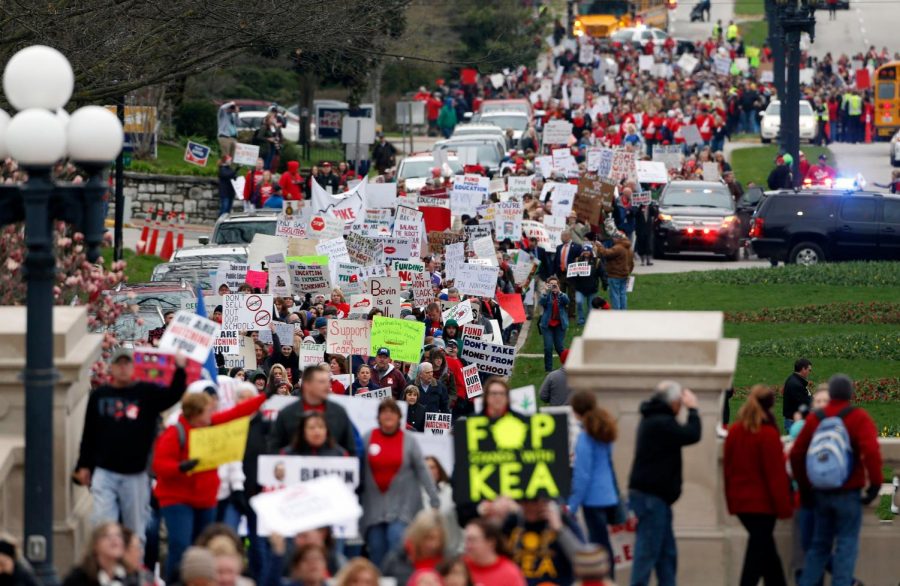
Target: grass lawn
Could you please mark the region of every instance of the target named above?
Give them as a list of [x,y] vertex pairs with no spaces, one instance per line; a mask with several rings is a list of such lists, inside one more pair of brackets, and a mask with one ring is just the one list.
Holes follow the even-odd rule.
[[[836,372],[846,373],[860,383],[859,396],[882,431],[886,425],[890,436],[900,432],[900,319],[900,263],[840,263],[808,268],[798,266],[637,276],[634,293],[628,296],[629,309],[716,310],[726,311],[725,337],[740,338],[741,346],[734,382],[738,395],[730,402],[733,414],[743,401],[741,392],[758,383],[780,387],[792,370],[793,361],[803,352],[813,363],[812,382],[820,383]],[[538,390],[544,377],[542,358],[517,358],[512,381],[514,387],[533,384]],[[542,354],[543,341],[533,324],[521,353]],[[571,327],[567,337],[567,346],[581,328]],[[775,414],[781,414],[780,397]]]
[[[128,283],[142,283],[149,282],[154,267],[163,261],[159,256],[138,255],[133,251],[129,249],[124,249],[124,259],[126,263],[125,276]],[[113,247],[106,247],[101,250],[105,266],[109,266],[112,262],[113,258]]]
[[739,24],[740,34],[746,46],[762,47],[767,40],[768,34],[768,24],[764,19],[757,21],[748,21]]
[[[774,144],[757,147],[744,148],[734,150],[731,154],[731,164],[739,181],[745,186],[752,182],[765,188],[768,176],[774,166],[774,160],[780,148]],[[829,161],[829,165],[835,166],[833,154],[825,147],[819,147],[803,144],[801,148],[809,161],[814,162],[821,153],[825,153]]]
[[[765,12],[765,5],[764,0],[736,0],[734,7],[735,16],[752,16],[763,15]],[[727,27],[727,22],[722,24]]]
[[[217,145],[212,145],[213,149],[206,167],[202,167],[184,162],[184,146],[174,146],[166,144],[160,144],[158,148],[158,157],[154,160],[133,160],[127,170],[138,172],[172,175],[183,175],[217,177],[218,149]],[[313,146],[310,150],[310,159],[302,158],[300,149],[294,145],[291,145],[291,151],[287,153],[283,151],[282,160],[297,158],[303,168],[327,160],[334,162],[345,160],[345,153],[340,149],[325,147]]]

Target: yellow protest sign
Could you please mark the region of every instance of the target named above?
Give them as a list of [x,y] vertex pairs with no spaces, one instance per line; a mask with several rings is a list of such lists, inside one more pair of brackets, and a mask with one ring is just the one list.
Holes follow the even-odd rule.
[[193,472],[200,472],[215,469],[223,464],[243,459],[248,434],[250,417],[244,417],[229,422],[208,427],[190,429],[189,438],[189,459],[196,459],[200,462]]
[[375,316],[372,324],[370,342],[372,356],[376,355],[379,348],[385,347],[390,350],[392,360],[404,362],[418,363],[421,355],[425,333],[425,323],[416,321],[379,316]]

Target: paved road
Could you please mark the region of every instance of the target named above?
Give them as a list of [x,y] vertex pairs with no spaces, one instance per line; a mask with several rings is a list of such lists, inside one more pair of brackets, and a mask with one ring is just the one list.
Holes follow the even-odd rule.
[[889,183],[892,169],[889,160],[889,143],[882,142],[869,144],[854,144],[834,143],[829,147],[834,154],[837,161],[837,169],[839,174],[843,176],[854,176],[860,172],[867,181],[867,189],[873,189],[877,191],[886,191],[871,184],[874,182]]
[[676,38],[684,38],[692,41],[705,40],[711,36],[714,23],[720,19],[725,27],[733,16],[733,2],[729,0],[721,1],[711,0],[710,22],[690,22],[690,11],[698,0],[680,0],[677,8],[669,13],[669,33]]
[[815,41],[809,49],[814,56],[822,56],[829,52],[835,55],[863,52],[873,45],[880,51],[882,47],[887,47],[890,53],[900,49],[897,42],[896,31],[895,4],[887,0],[850,0],[850,10],[837,11],[835,20],[830,22],[827,10],[816,12],[816,30]]

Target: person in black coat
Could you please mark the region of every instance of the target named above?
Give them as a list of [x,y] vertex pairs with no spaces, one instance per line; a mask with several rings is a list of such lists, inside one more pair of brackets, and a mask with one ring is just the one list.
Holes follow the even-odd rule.
[[435,378],[433,374],[433,365],[429,362],[423,362],[419,366],[416,376],[416,385],[419,390],[419,397],[418,401],[422,406],[426,413],[450,413],[449,406],[449,397],[446,387]]
[[794,159],[788,153],[779,159],[776,159],[776,167],[770,173],[767,180],[767,184],[770,190],[787,189],[792,189],[794,185],[791,169],[791,165]]
[[785,429],[785,434],[789,431],[793,421],[794,414],[800,410],[801,406],[810,406],[812,399],[809,389],[809,382],[808,378],[812,368],[812,364],[808,359],[800,358],[794,364],[794,371],[786,380],[784,385],[783,408],[783,413]]
[[[553,274],[559,278],[560,290],[566,293],[570,300],[575,298],[575,290],[573,284],[568,281],[567,274],[567,269],[569,264],[573,262],[577,262],[582,252],[582,246],[572,241],[571,230],[565,229],[561,235],[562,244],[557,246],[555,255],[553,261]],[[575,305],[570,303],[568,306],[568,315],[570,319],[575,317]]]
[[227,214],[231,212],[233,201],[235,197],[235,191],[233,181],[237,176],[237,172],[235,168],[231,166],[231,157],[227,155],[220,159],[218,168],[219,188],[219,198],[220,202],[219,211],[219,216]]
[[408,385],[405,390],[404,395],[407,407],[406,429],[414,431],[423,432],[425,423],[426,413],[425,407],[419,401],[420,393],[418,387],[414,385]]
[[33,573],[17,558],[15,544],[0,538],[0,585],[5,586],[39,586],[39,583]]
[[654,223],[657,211],[655,207],[647,205],[642,205],[636,210],[635,217],[635,229],[636,233],[635,250],[636,254],[640,256],[642,265],[652,266],[653,244],[652,245]]
[[587,262],[590,266],[590,274],[585,276],[573,277],[569,280],[573,284],[575,291],[575,300],[577,311],[578,325],[584,325],[586,321],[587,315],[591,310],[591,304],[594,297],[598,294],[600,286],[601,274],[603,270],[600,259],[593,254],[593,243],[587,242],[583,245],[581,256],[577,262]]

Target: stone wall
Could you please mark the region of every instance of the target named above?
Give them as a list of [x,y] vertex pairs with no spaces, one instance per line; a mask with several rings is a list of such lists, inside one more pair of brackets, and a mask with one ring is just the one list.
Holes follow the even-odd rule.
[[[126,204],[125,215],[126,223],[132,219],[143,219],[147,217],[149,209],[161,208],[167,212],[185,213],[186,224],[212,224],[219,217],[218,178],[146,174],[126,172],[123,192]],[[109,217],[113,217],[114,202],[110,202]]]

